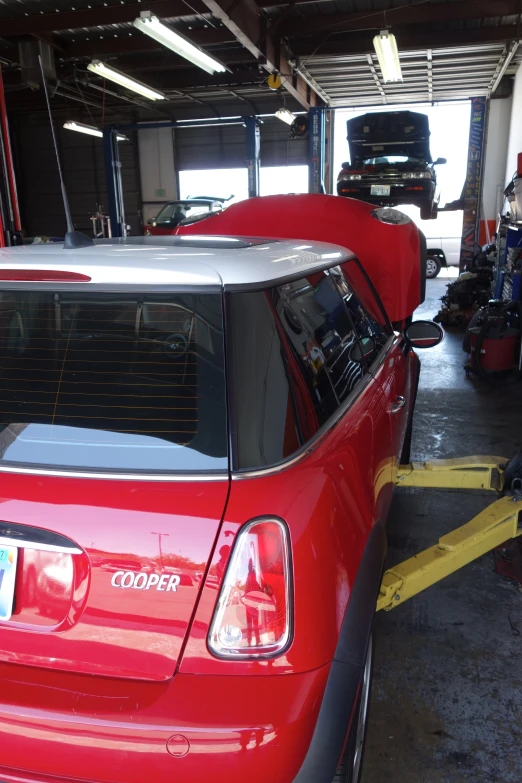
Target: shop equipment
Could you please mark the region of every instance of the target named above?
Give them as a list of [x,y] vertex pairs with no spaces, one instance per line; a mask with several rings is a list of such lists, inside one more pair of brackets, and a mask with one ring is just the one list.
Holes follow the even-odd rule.
[[473,372],[487,380],[505,380],[507,375],[520,375],[520,344],[522,303],[513,301],[491,300],[487,306],[481,308],[471,320],[463,345],[463,349],[471,353],[470,363],[465,366],[467,373]]
[[433,546],[386,571],[383,577],[376,610],[390,610],[497,547],[505,548],[505,543],[515,538],[519,543],[522,532],[522,460],[519,454],[510,461],[494,456],[474,456],[458,459],[438,460],[422,463],[412,463],[399,467],[396,480],[398,486],[432,489],[475,490],[487,491],[497,495],[497,499],[466,524],[445,535]]

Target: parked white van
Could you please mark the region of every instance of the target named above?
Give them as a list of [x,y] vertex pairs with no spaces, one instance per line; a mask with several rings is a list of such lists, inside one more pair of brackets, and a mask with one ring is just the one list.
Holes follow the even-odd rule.
[[458,266],[460,260],[461,238],[459,235],[454,237],[427,237],[427,255],[426,274],[427,278],[436,278],[442,267],[454,266]]

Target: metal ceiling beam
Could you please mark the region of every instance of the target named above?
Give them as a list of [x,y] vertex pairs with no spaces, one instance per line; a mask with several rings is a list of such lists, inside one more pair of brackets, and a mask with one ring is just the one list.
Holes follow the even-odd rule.
[[[165,92],[172,90],[195,90],[205,88],[225,88],[230,87],[236,89],[252,85],[260,89],[260,79],[259,72],[255,68],[250,70],[245,68],[231,73],[217,73],[211,76],[200,69],[191,68],[180,71],[164,71],[161,75],[161,90]],[[91,77],[88,82],[92,83]]]
[[[80,41],[69,41],[62,47],[66,49],[68,56],[76,58],[160,51],[166,54],[171,54],[162,45],[148,36],[138,33],[123,35],[117,35],[105,34],[101,36],[96,34]],[[203,46],[229,43],[235,40],[232,34],[225,28],[196,29],[189,31],[190,41]],[[181,58],[177,58],[180,62],[187,63]]]
[[[513,40],[516,35],[517,25],[502,25],[501,26],[441,31],[433,31],[420,33],[401,28],[392,28],[396,37],[400,55],[402,49],[410,51],[465,46],[469,44],[496,43],[501,43]],[[302,57],[314,55],[323,56],[337,56],[357,54],[365,54],[373,52],[373,31],[366,32],[362,31],[357,33],[348,33],[320,39],[313,39],[296,41],[293,45],[294,50]]]
[[242,45],[252,54],[269,73],[281,73],[284,88],[306,109],[328,102],[328,97],[318,87],[305,69],[299,68],[299,73],[295,66],[299,64],[290,52],[286,50],[278,36],[273,36],[267,21],[254,0],[203,0],[208,10],[228,28]]
[[287,19],[282,26],[282,34],[292,37],[332,30],[354,30],[380,29],[385,26],[408,25],[509,16],[520,14],[520,0],[466,0],[466,2],[443,2],[439,3],[402,5],[396,8],[389,8],[384,11],[366,11],[332,14],[311,15],[300,19],[296,18]]
[[91,28],[104,25],[128,23],[139,17],[141,11],[146,8],[161,18],[185,16],[207,11],[200,0],[190,0],[190,5],[182,0],[151,0],[145,4],[137,3],[122,4],[77,10],[69,10],[52,13],[34,14],[2,19],[0,27],[2,38],[35,34],[44,31],[56,32],[62,30],[80,28]]

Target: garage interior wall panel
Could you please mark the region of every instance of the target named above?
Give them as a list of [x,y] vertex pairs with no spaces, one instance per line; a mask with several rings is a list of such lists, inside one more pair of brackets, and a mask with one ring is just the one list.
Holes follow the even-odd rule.
[[489,105],[487,139],[484,169],[483,200],[483,219],[495,223],[503,202],[503,191],[505,187],[504,179],[506,167],[512,102],[511,97],[491,100]]
[[[44,118],[27,116],[21,117],[15,115],[10,120],[23,228],[27,236],[43,235],[62,237],[65,231],[65,218],[55,155],[49,123]],[[107,200],[102,139],[62,129],[63,119],[55,121],[66,186],[73,220],[76,229],[92,235],[90,216],[100,204],[106,211]],[[119,148],[127,223],[131,225],[131,233],[141,232],[141,204],[136,144],[132,134],[129,141],[120,143]]]
[[277,166],[308,165],[308,138],[289,139],[289,126],[276,118],[264,118],[261,127],[261,166]]
[[190,128],[176,128],[175,133],[175,152],[179,171],[192,170],[206,170],[224,168],[240,168],[245,167],[246,150],[245,129],[242,125],[227,125],[221,126]]
[[157,214],[160,205],[170,200],[174,200],[178,198],[177,182],[174,157],[174,141],[172,128],[157,128],[137,131],[139,154],[140,177],[143,206],[143,216],[144,222]]
[[[175,132],[175,143],[176,157],[179,170],[200,170],[226,168],[244,168],[246,156],[246,133],[243,125],[226,125],[201,128],[178,128]],[[263,118],[260,128],[261,150],[261,166],[272,166],[307,165],[308,139],[289,139],[289,126],[274,117]]]

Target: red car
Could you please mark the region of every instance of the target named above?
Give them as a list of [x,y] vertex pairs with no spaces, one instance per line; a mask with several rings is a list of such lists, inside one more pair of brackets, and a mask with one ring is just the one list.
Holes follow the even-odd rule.
[[184,220],[207,215],[212,212],[222,210],[227,199],[203,197],[166,202],[154,219],[150,218],[147,222],[147,226],[144,232],[145,236],[152,235],[157,236],[174,234],[177,226]]
[[[402,335],[391,327],[420,302],[425,260],[421,238],[415,226],[400,214],[333,196],[280,197],[277,219],[291,232],[307,234],[301,216],[323,211],[325,230],[343,214],[347,246],[352,222],[355,245],[371,236],[371,251],[362,262],[344,246],[319,241],[248,238],[239,234],[275,203],[261,199],[239,209],[234,236],[224,236],[209,217],[208,235],[107,240],[74,251],[46,245],[0,250],[0,329],[1,379],[0,480],[2,504],[0,528],[0,780],[6,783],[142,783],[153,778],[156,783],[326,783],[359,781],[370,685],[372,620],[386,551],[385,527],[398,457],[409,435],[419,365],[411,345],[423,347],[441,340],[440,328],[428,322],[412,323]],[[383,272],[373,285],[364,266],[372,273],[379,255]],[[389,316],[376,292],[387,288]],[[264,230],[282,231],[275,221]]]

